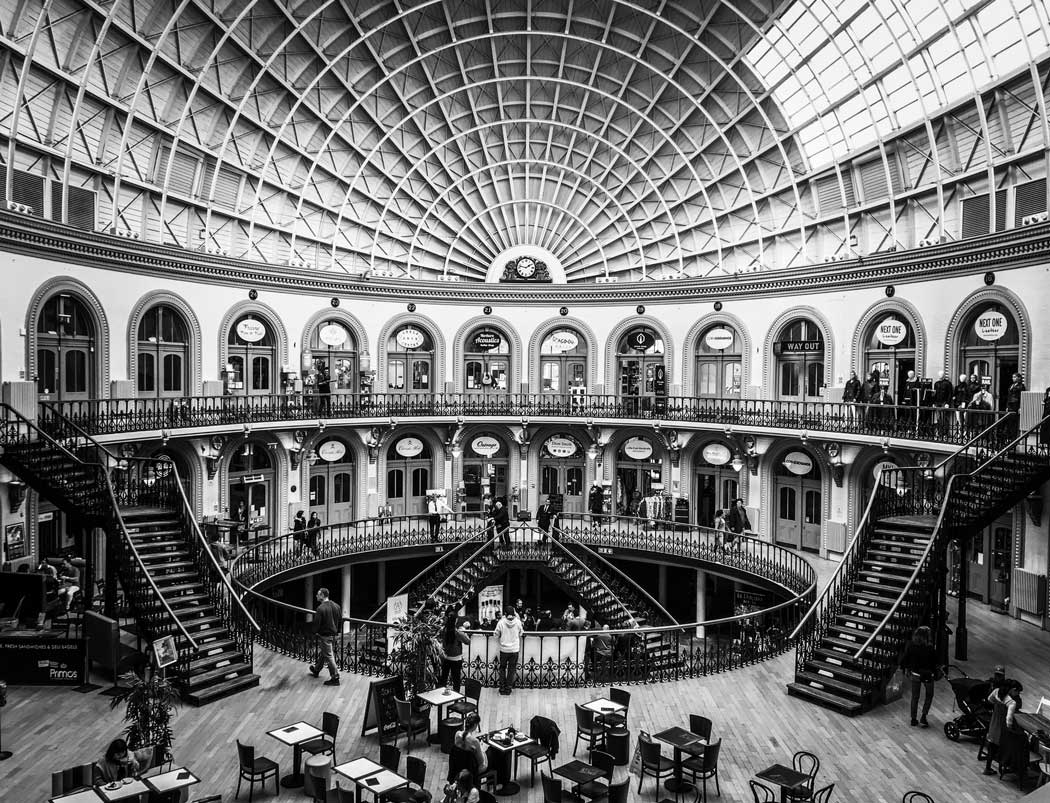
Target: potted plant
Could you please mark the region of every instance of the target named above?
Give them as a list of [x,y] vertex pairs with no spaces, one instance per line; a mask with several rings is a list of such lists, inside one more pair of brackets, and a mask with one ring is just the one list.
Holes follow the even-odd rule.
[[396,630],[394,637],[395,651],[393,663],[394,667],[404,680],[406,696],[412,697],[416,693],[425,691],[436,686],[440,671],[441,663],[438,640],[441,625],[440,618],[424,612],[417,616],[408,616],[395,624]]
[[120,676],[126,685],[110,701],[111,710],[122,703],[127,704],[124,719],[127,724],[124,732],[130,749],[138,749],[151,745],[169,750],[173,742],[173,732],[170,724],[180,698],[172,683],[158,674],[153,674],[147,679],[141,678],[132,671]]

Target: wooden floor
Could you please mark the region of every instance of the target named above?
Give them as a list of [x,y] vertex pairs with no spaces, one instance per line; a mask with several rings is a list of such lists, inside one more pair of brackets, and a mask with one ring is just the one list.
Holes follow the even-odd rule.
[[[688,713],[701,713],[714,719],[714,736],[724,739],[720,763],[721,801],[751,801],[747,780],[767,765],[789,761],[797,749],[811,750],[821,758],[819,784],[836,783],[833,801],[899,801],[905,791],[919,787],[940,803],[985,803],[1020,799],[1016,786],[982,775],[973,742],[951,743],[943,736],[942,723],[955,716],[949,684],[938,683],[928,731],[908,726],[907,698],[852,720],[787,696],[784,685],[793,677],[793,653],[753,667],[700,680],[630,688],[632,741],[639,727],[652,731],[673,725],[688,725]],[[257,647],[257,669],[263,679],[260,687],[202,709],[181,708],[175,720],[175,756],[202,779],[191,798],[222,792],[225,801],[232,801],[237,779],[235,738],[256,745],[257,751],[280,762],[283,775],[290,767],[291,751],[266,735],[266,731],[301,719],[318,723],[324,710],[333,710],[343,718],[337,754],[340,761],[364,754],[378,759],[377,739],[360,735],[367,679],[344,675],[340,688],[327,687],[307,673],[305,665]],[[121,730],[121,711],[109,711],[107,697],[48,688],[11,687],[8,706],[2,711],[3,747],[14,751],[13,759],[0,763],[0,800],[21,803],[48,799],[50,771],[95,759]],[[1027,703],[1050,691],[1050,634],[995,614],[976,604],[970,606],[970,660],[963,666],[968,675],[986,677],[995,663],[1006,662],[1009,675],[1023,681]],[[570,759],[575,731],[571,704],[594,698],[594,689],[519,691],[506,698],[485,689],[482,700],[483,726],[526,725],[536,712],[551,716],[563,727],[561,758]],[[431,789],[436,792],[446,769],[445,757],[434,747],[416,747],[412,752],[427,759]],[[640,796],[633,780],[630,799],[654,802],[669,795],[648,778]],[[256,800],[305,800],[300,790],[283,790],[275,798],[271,783],[266,794],[256,794]],[[527,771],[521,793],[510,800],[542,803],[542,788],[529,789]],[[826,563],[819,573],[829,575]]]

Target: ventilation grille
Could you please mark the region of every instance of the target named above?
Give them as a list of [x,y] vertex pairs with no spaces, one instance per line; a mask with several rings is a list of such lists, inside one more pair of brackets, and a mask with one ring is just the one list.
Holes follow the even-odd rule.
[[1045,178],[1019,185],[1015,188],[1015,203],[1014,226],[1021,226],[1024,218],[1047,211],[1047,191]]
[[1046,599],[1046,577],[1019,569],[1014,569],[1012,573],[1012,595],[1016,608],[1035,615],[1042,615],[1044,611],[1044,603]]
[[12,190],[12,201],[32,207],[34,215],[42,216],[44,207],[44,194],[45,180],[43,176],[16,169],[13,173]]
[[96,226],[96,192],[87,188],[69,186],[67,193],[67,207],[64,215],[62,208],[62,186],[60,182],[51,182],[51,218],[58,222],[64,222],[71,226],[85,230],[94,230]]
[[990,203],[988,194],[983,194],[962,200],[962,218],[961,237],[965,239],[988,234],[990,230]]

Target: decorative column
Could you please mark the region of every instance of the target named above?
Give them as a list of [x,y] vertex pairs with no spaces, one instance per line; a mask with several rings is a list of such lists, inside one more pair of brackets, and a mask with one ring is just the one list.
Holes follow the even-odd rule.
[[661,606],[666,607],[667,597],[667,567],[665,563],[658,565],[658,576],[657,599]]
[[[696,592],[695,596],[696,608],[696,616],[695,621],[700,622],[706,620],[706,602],[707,580],[707,572],[701,569],[696,569]],[[702,626],[698,626],[696,630],[697,637],[704,638],[706,629]]]
[[[340,600],[343,611],[343,617],[347,616],[350,608],[350,603],[352,596],[352,564],[347,564],[342,567],[341,576],[341,583]],[[343,632],[348,633],[350,629],[349,622],[344,620],[343,625]]]
[[[304,578],[304,606],[312,611],[316,608],[314,581],[315,575],[309,575]],[[308,622],[312,622],[312,614],[307,617]]]
[[377,563],[377,586],[378,604],[382,604],[387,600],[386,579],[386,561],[381,561]]

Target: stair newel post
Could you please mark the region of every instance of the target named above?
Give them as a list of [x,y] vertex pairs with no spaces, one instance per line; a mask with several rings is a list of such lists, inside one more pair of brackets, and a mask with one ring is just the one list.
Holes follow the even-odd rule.
[[117,552],[116,543],[119,536],[116,532],[116,522],[111,521],[105,532],[105,570],[104,613],[108,618],[117,619],[117,566],[119,559]]
[[948,656],[947,597],[946,589],[947,577],[947,543],[943,547],[934,549],[936,564],[934,571],[934,578],[935,586],[933,592],[934,613],[933,622],[935,629],[934,637],[937,650],[938,663],[944,667],[949,663]]
[[955,660],[967,660],[967,641],[966,608],[968,592],[968,555],[972,533],[968,530],[961,533],[958,542],[958,557],[960,564],[958,590],[957,619],[955,633]]

